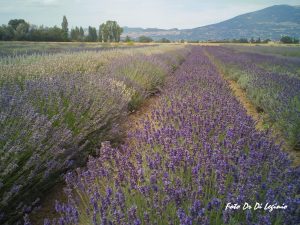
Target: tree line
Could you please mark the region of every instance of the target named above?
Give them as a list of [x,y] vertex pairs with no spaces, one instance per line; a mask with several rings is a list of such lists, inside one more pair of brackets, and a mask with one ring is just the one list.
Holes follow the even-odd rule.
[[[107,21],[99,26],[98,31],[95,27],[89,26],[86,33],[82,27],[76,27],[69,30],[68,19],[64,16],[60,27],[56,26],[52,27],[48,27],[32,25],[27,22],[23,19],[13,19],[9,21],[7,25],[0,26],[0,41],[50,41],[63,42],[70,41],[105,42],[119,42],[121,35],[123,32],[123,28],[120,27],[116,21]],[[261,40],[260,38],[256,39],[252,38],[251,39],[243,38],[238,39],[226,40],[218,41],[212,40],[208,40],[208,42],[235,43],[268,43],[271,39]],[[281,43],[296,44],[300,43],[298,38],[287,36],[283,36],[280,40]],[[144,43],[155,42],[151,37],[144,36],[140,36],[136,41]],[[167,43],[172,42],[166,38],[162,38],[162,39],[155,41],[161,43]],[[127,36],[124,41],[127,42],[133,42],[134,40]],[[196,43],[200,41],[187,41],[191,43]],[[181,42],[185,42],[183,39]]]
[[64,15],[61,27],[56,26],[52,27],[48,27],[32,25],[27,22],[23,19],[13,19],[9,21],[7,25],[0,26],[0,40],[5,41],[54,41],[58,42],[75,41],[81,41],[94,42],[98,41],[103,42],[120,42],[120,37],[124,29],[120,27],[116,21],[107,21],[99,26],[98,33],[96,27],[89,26],[86,33],[82,27],[77,26],[69,30],[68,20]]
[[283,36],[280,40],[282,43],[289,44],[299,44],[299,39],[298,39],[294,37],[287,36]]
[[260,38],[255,39],[253,38],[250,39],[246,38],[241,38],[239,39],[231,39],[215,40],[210,40],[207,42],[214,43],[258,43],[256,44],[263,43],[267,43],[271,41],[271,39],[267,39],[263,40]]

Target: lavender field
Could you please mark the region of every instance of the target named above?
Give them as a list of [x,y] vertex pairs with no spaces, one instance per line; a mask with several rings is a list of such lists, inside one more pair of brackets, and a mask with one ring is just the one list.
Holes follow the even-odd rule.
[[[126,142],[114,148],[109,142],[103,142],[97,157],[90,157],[86,168],[70,172],[66,175],[68,202],[57,202],[55,208],[59,216],[55,219],[45,219],[43,224],[240,224],[299,224],[299,167],[292,167],[287,153],[283,152],[270,136],[268,131],[257,131],[254,120],[247,114],[245,109],[233,94],[228,84],[218,72],[217,68],[208,56],[208,52],[216,54],[224,49],[217,47],[194,47],[182,65],[168,81],[161,96],[150,109],[149,113],[133,124],[134,129],[128,131]],[[229,209],[231,204],[242,205],[246,202],[252,205],[258,202],[269,205],[264,210],[239,210]]]
[[[290,153],[299,151],[300,139],[300,58],[262,54],[254,49],[241,51],[229,46],[192,46],[180,44],[168,44],[130,49],[109,50],[104,52],[86,51],[39,55],[33,54],[0,58],[0,200],[0,224],[37,224],[31,221],[30,216],[51,189],[64,181],[67,201],[57,200],[54,206],[57,215],[44,215],[43,225],[72,225],[141,224],[145,225],[240,224],[300,224],[300,200],[299,193],[300,167]],[[235,81],[262,117],[264,126],[259,129],[255,120],[230,87],[229,81]],[[144,101],[151,98],[155,93],[154,101],[146,107]],[[253,207],[259,203],[261,208]]]
[[238,1],[234,0],[188,1],[174,0],[0,0],[0,225],[300,225],[300,0]]

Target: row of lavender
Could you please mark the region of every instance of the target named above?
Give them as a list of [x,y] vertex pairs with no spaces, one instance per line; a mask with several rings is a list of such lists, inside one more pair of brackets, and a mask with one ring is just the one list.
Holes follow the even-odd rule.
[[[55,54],[62,53],[73,53],[87,51],[97,52],[108,51],[115,49],[115,50],[120,49],[128,49],[139,48],[150,47],[143,45],[132,46],[126,45],[113,45],[105,44],[101,45],[98,43],[79,43],[81,44],[75,43],[48,43],[42,42],[41,44],[37,43],[17,43],[11,42],[7,43],[0,43],[0,58],[9,57],[13,58],[18,56],[39,55]],[[154,44],[151,46],[158,46],[158,44]]]
[[[236,80],[241,87],[245,89],[247,95],[257,108],[267,113],[268,119],[275,127],[281,131],[289,144],[295,149],[299,149],[300,145],[300,77],[296,70],[299,69],[300,58],[286,58],[250,53],[239,53],[223,47],[214,47],[212,48],[207,48],[208,52],[214,56],[218,60],[222,62],[225,73],[230,79]],[[268,68],[273,65],[283,68],[281,72],[268,70]]]
[[[126,54],[120,51],[120,56],[106,65],[101,67],[101,71],[94,71],[82,73],[74,71],[73,63],[56,66],[64,67],[67,72],[54,74],[45,62],[64,60],[67,55],[47,56],[43,59],[35,56],[17,58],[6,64],[1,65],[7,73],[1,74],[0,97],[0,202],[0,224],[14,224],[25,213],[30,212],[37,204],[46,191],[58,182],[66,171],[85,163],[89,154],[96,154],[94,150],[101,141],[110,140],[117,142],[121,134],[118,124],[129,111],[135,109],[141,101],[158,88],[164,82],[164,77],[174,69],[183,59],[187,53],[187,49],[181,48],[170,51],[162,50],[162,54],[148,54],[134,53]],[[97,53],[72,53],[75,63],[77,58],[85,59],[77,68],[84,67],[97,62]],[[38,72],[33,70],[40,65]],[[33,71],[36,75],[26,72]],[[26,64],[30,60],[30,64]]]
[[[67,203],[56,203],[56,210],[62,217],[52,220],[45,219],[44,225],[61,224],[136,224],[186,225],[199,224],[299,224],[299,195],[298,198],[300,172],[299,168],[291,168],[288,158],[273,141],[268,138],[268,134],[256,131],[255,123],[242,106],[234,97],[227,83],[221,77],[214,66],[205,55],[203,47],[195,47],[187,59],[176,72],[173,80],[169,82],[164,94],[160,98],[151,112],[135,124],[136,129],[128,133],[128,142],[118,148],[113,148],[106,142],[102,144],[99,158],[90,158],[86,169],[79,169],[74,173],[69,173],[66,178],[68,199]],[[240,209],[233,210],[235,204],[242,205],[247,202],[253,206],[255,203],[270,204],[268,210]]]
[[[284,73],[291,76],[299,77],[300,76],[299,72],[300,66],[300,58],[298,57],[279,56],[275,54],[274,55],[268,54],[269,55],[259,53],[259,49],[255,53],[255,48],[251,47],[243,46],[241,46],[243,50],[239,50],[239,47],[233,46],[228,46],[226,47],[219,47],[216,49],[223,49],[225,52],[226,50],[230,52],[230,54],[237,55],[233,58],[239,58],[241,62],[242,61],[252,64],[254,64],[258,67],[262,69],[264,69],[271,72]],[[291,49],[285,51],[289,52],[293,50],[297,50],[297,47],[291,47]],[[270,48],[271,50],[271,47],[267,47],[265,48]]]

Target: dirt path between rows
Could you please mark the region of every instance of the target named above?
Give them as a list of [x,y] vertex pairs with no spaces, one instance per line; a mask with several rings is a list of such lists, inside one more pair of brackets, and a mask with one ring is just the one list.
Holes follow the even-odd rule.
[[263,118],[262,120],[262,115],[260,115],[255,106],[251,103],[249,99],[247,98],[246,93],[243,89],[241,89],[236,81],[226,79],[223,73],[219,72],[223,79],[227,80],[231,89],[236,97],[244,107],[246,110],[248,115],[250,115],[256,122],[256,129],[258,130],[262,130],[264,129]]
[[29,215],[31,224],[34,225],[40,225],[44,224],[44,219],[47,218],[52,219],[50,218],[55,218],[59,216],[55,210],[55,201],[57,200],[61,202],[65,202],[67,201],[67,197],[64,192],[65,183],[59,183],[54,187],[47,193],[45,193],[45,197],[41,202],[41,204],[38,209],[36,209]]

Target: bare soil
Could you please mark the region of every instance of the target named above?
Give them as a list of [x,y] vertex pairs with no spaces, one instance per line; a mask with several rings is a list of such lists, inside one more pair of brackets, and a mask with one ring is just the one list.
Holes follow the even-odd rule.
[[44,224],[44,219],[46,218],[53,219],[51,218],[56,218],[60,215],[55,211],[55,201],[57,200],[60,202],[65,202],[67,201],[67,197],[65,193],[64,192],[65,183],[60,183],[53,188],[47,193],[45,193],[45,197],[46,198],[42,199],[41,204],[39,208],[35,210],[29,215],[31,223],[34,225],[39,225]]
[[247,99],[246,93],[243,89],[239,87],[238,83],[235,81],[226,79],[224,75],[220,73],[223,78],[228,81],[229,85],[235,96],[240,102],[243,105],[247,112],[247,114],[251,116],[256,122],[256,129],[260,130],[264,130],[263,117],[259,112],[256,107],[252,104],[248,98]]

